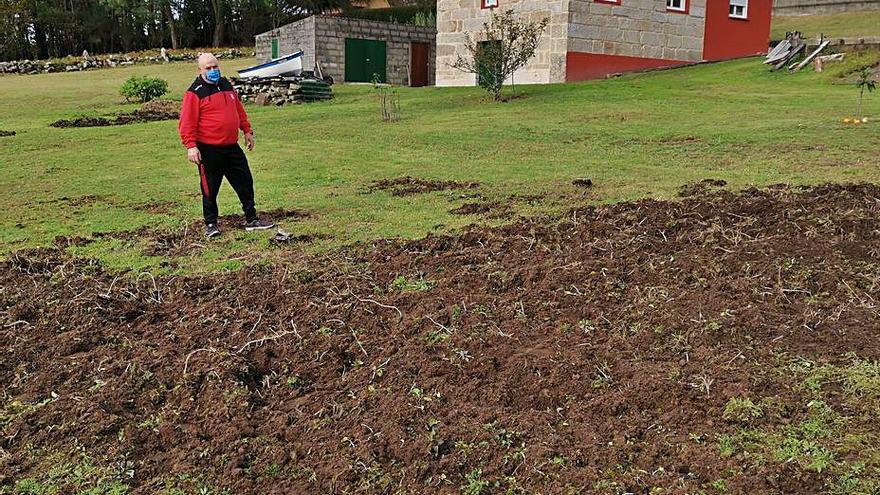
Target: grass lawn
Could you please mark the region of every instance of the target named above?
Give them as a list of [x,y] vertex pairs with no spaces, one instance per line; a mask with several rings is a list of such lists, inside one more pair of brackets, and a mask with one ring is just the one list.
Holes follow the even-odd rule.
[[[385,192],[365,192],[371,181],[402,176],[478,182],[485,200],[509,202],[518,214],[561,211],[584,194],[570,184],[573,177],[593,178],[590,201],[614,202],[646,197],[672,198],[681,184],[709,177],[727,180],[733,188],[781,182],[803,184],[830,181],[876,181],[880,176],[880,121],[857,127],[839,123],[854,112],[856,91],[850,84],[836,84],[829,75],[769,73],[757,58],[577,84],[517,87],[518,98],[502,104],[490,103],[479,88],[401,88],[402,122],[382,125],[371,87],[337,85],[333,102],[302,106],[249,108],[258,146],[250,155],[260,209],[302,209],[312,214],[308,219],[281,223],[294,234],[321,234],[327,238],[311,245],[317,249],[385,237],[417,238],[432,232],[446,232],[484,219],[448,213],[467,201],[460,190],[398,197]],[[201,212],[197,172],[187,161],[173,121],[104,128],[58,129],[47,126],[52,121],[81,114],[96,115],[131,109],[117,93],[122,81],[134,74],[156,75],[169,80],[172,98],[179,100],[195,73],[191,64],[171,64],[74,73],[0,77],[0,129],[18,131],[17,136],[0,138],[0,179],[5,193],[0,201],[0,252],[51,244],[57,236],[82,236],[139,229],[183,229],[199,217]],[[246,256],[273,253],[266,236],[228,230],[223,238],[197,253],[177,259],[176,271],[199,271],[238,266]],[[100,258],[111,268],[160,270],[161,258],[145,254],[145,239],[104,236],[85,246],[68,248],[77,253]],[[227,184],[220,194],[221,215],[240,212],[234,194]],[[880,98],[874,95],[865,100],[865,114],[880,118]],[[240,60],[223,64],[227,75],[253,61]],[[543,195],[543,202],[522,200],[523,195]]]
[[817,37],[823,33],[827,37],[845,37],[880,36],[880,11],[868,12],[855,12],[832,14],[823,14],[800,16],[777,16],[773,18],[771,38],[775,40],[783,39],[786,32],[800,31],[809,37]]

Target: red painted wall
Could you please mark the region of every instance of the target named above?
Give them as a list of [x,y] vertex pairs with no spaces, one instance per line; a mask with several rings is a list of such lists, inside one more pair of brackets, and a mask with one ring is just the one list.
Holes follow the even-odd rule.
[[602,78],[612,74],[662,67],[672,67],[689,63],[687,62],[669,60],[598,54],[579,52],[567,52],[566,80],[570,82]]
[[707,4],[703,60],[721,60],[767,53],[769,44],[772,10],[772,0],[750,0],[748,10],[748,20],[729,18],[729,2],[724,0],[707,0]]

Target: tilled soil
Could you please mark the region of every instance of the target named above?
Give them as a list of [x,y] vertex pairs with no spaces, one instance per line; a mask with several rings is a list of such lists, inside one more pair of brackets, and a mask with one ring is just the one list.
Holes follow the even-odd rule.
[[[788,362],[837,363],[880,359],[877,304],[880,293],[880,187],[827,185],[799,191],[783,187],[719,193],[673,202],[646,201],[573,210],[564,218],[522,220],[508,226],[410,242],[387,241],[316,256],[297,268],[262,266],[210,277],[113,276],[88,261],[68,259],[59,249],[14,254],[0,269],[2,314],[0,382],[7,405],[0,417],[0,492],[22,478],[44,478],[50,453],[87,457],[138,494],[154,494],[175,486],[196,493],[273,494],[340,493],[719,493],[721,481],[727,493],[825,493],[839,472],[806,468],[799,461],[722,453],[716,440],[743,428],[723,412],[732,398],[773,401],[757,427],[773,431],[804,421],[815,403]],[[877,439],[877,425],[849,411],[838,385],[827,392],[829,405],[848,417],[847,429]],[[840,451],[833,466],[860,460],[877,469],[858,452]]]
[[710,194],[713,188],[720,188],[727,185],[726,181],[718,179],[705,179],[698,182],[690,183],[683,185],[679,188],[678,197],[685,197],[700,196]]
[[179,119],[179,103],[167,100],[158,100],[144,103],[141,108],[129,112],[121,113],[107,117],[78,117],[71,119],[60,119],[50,124],[50,126],[59,128],[82,127],[97,127],[123,125],[157,121],[174,120]]

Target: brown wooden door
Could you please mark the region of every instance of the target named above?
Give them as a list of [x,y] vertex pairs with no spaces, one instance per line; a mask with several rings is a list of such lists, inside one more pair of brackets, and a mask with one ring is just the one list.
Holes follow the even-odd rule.
[[429,69],[430,43],[411,43],[410,80],[410,85],[416,87],[427,86],[429,83]]

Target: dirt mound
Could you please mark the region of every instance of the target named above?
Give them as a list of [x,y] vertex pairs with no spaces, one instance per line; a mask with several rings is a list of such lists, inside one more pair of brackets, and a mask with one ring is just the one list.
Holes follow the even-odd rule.
[[0,130],[0,137],[9,137],[14,136],[16,135],[16,131],[14,131]]
[[371,193],[377,190],[390,191],[393,196],[404,196],[439,191],[461,189],[474,189],[479,187],[479,183],[473,182],[445,181],[433,180],[428,180],[406,176],[393,179],[385,179],[374,181],[369,187],[367,191]]
[[689,197],[705,195],[711,192],[715,188],[720,188],[726,186],[726,181],[718,179],[704,179],[704,180],[697,182],[685,184],[679,188],[678,197]]
[[[880,257],[880,186],[826,186],[802,190],[781,188],[727,192],[675,202],[652,201],[581,208],[553,222],[536,219],[411,242],[388,241],[317,255],[294,267],[262,265],[212,277],[111,276],[92,262],[71,259],[55,248],[16,254],[0,266],[0,345],[5,353],[0,365],[0,492],[16,483],[51,483],[67,494],[100,486],[126,486],[132,495],[162,492],[261,494],[310,493],[822,493],[857,465],[866,478],[877,466],[870,447],[880,441],[870,366],[849,382],[832,372],[880,359],[877,268]],[[837,448],[843,437],[855,439],[855,448]]]
[[50,126],[59,128],[82,127],[94,127],[124,125],[156,121],[175,120],[179,118],[179,106],[176,102],[165,100],[158,100],[145,103],[142,107],[131,112],[121,113],[108,117],[91,117],[85,116],[72,119],[63,119],[52,122]]

